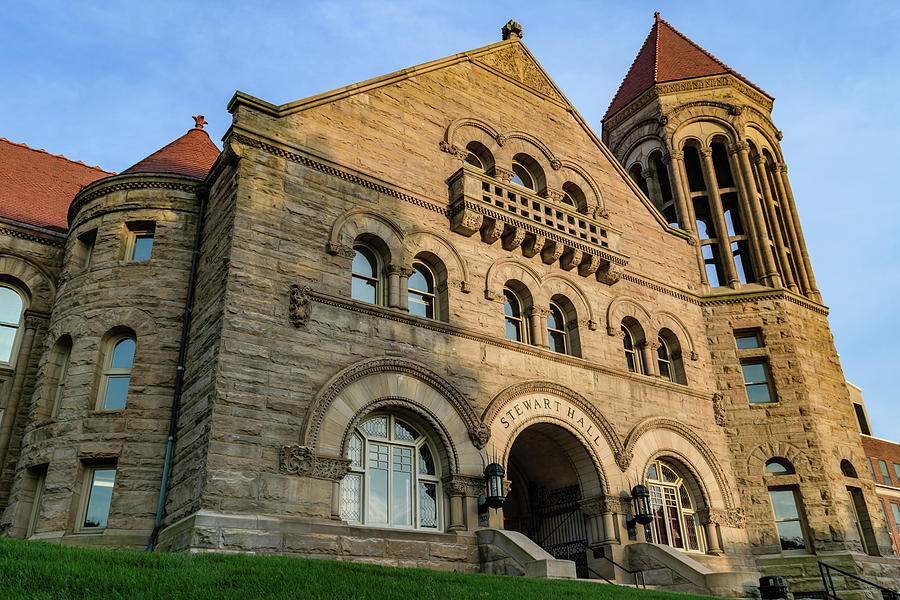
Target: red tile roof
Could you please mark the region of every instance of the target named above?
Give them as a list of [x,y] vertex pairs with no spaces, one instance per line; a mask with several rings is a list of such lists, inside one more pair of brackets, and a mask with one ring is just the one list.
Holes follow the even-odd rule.
[[220,154],[220,152],[199,123],[202,119],[202,115],[197,126],[179,138],[122,172],[122,174],[150,173],[183,175],[200,179],[204,179]]
[[0,137],[0,216],[38,226],[67,230],[67,210],[75,194],[84,186],[98,179],[115,174],[77,161],[73,161],[61,155],[54,155],[42,150],[35,150],[24,144],[15,143]]
[[771,98],[768,94],[675,29],[655,12],[655,23],[612,101],[603,119],[607,119],[656,83],[701,77],[726,73],[730,73],[762,93]]

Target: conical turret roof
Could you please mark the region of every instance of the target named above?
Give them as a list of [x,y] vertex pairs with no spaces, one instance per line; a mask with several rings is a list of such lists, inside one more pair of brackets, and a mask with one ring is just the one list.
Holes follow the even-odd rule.
[[650,32],[604,116],[604,120],[614,114],[656,83],[688,79],[728,73],[737,77],[760,92],[771,98],[771,96],[685,36],[660,17],[659,13],[655,13],[655,20]]
[[203,128],[206,123],[201,114],[195,118],[195,127],[179,138],[125,170],[121,174],[151,173],[160,174],[172,174],[204,179],[220,154],[220,152]]

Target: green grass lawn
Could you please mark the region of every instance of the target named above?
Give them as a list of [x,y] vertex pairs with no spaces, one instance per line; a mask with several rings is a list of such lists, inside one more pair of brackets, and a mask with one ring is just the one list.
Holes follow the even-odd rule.
[[605,584],[440,572],[421,569],[392,568],[341,562],[272,556],[208,554],[154,554],[64,547],[47,543],[0,539],[0,598],[7,600],[23,598],[60,599],[169,599],[251,600],[260,598],[301,600],[312,599],[429,599],[440,598],[546,600],[555,598],[586,599],[690,600],[706,597],[655,591],[634,590]]

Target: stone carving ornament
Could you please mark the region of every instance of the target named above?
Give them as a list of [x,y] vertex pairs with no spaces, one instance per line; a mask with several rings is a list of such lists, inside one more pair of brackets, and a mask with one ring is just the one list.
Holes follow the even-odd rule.
[[350,459],[344,458],[320,457],[309,447],[296,444],[283,446],[280,461],[280,470],[285,473],[334,481],[339,481],[348,473],[350,465]]
[[292,324],[298,328],[306,325],[309,319],[311,310],[310,297],[311,288],[307,285],[302,287],[296,284],[292,284],[290,290],[290,295],[289,318]]

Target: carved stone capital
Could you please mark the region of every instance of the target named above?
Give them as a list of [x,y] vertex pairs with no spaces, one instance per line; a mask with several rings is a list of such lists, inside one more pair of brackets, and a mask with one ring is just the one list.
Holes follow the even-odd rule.
[[606,263],[606,264],[597,269],[596,276],[597,281],[610,285],[617,283],[621,278],[624,273],[624,267],[614,263]]
[[283,446],[280,458],[280,470],[285,473],[333,481],[339,481],[347,474],[351,463],[350,459],[337,457],[323,457],[317,456],[312,448],[294,444]]
[[493,172],[493,177],[505,183],[509,183],[516,174],[512,171],[495,165]]
[[711,158],[712,156],[712,152],[711,148],[705,147],[700,149],[700,153],[703,157],[707,158]]
[[648,339],[639,341],[636,345],[640,348],[644,348],[645,347],[654,352],[659,349],[660,345],[659,341]]
[[774,170],[779,173],[786,173],[787,171],[787,166],[785,163],[779,162],[774,165]]
[[611,324],[607,324],[607,332],[609,336],[613,337],[617,337],[624,340],[625,332],[621,328],[615,327]]
[[37,329],[41,327],[46,326],[49,321],[49,314],[26,309],[24,317],[24,329]]
[[533,307],[528,308],[525,312],[526,316],[530,317],[535,315],[545,319],[551,315],[549,309],[538,307]]
[[546,190],[546,196],[547,198],[557,202],[562,202],[565,196],[564,191],[553,188],[547,187]]
[[687,239],[689,245],[693,247],[699,247],[700,243],[698,239],[696,237],[692,236]]
[[394,263],[396,264],[389,264],[386,269],[387,273],[390,275],[397,275],[401,277],[410,277],[415,272],[412,268],[407,266]]
[[477,497],[481,495],[485,492],[486,485],[485,480],[481,477],[457,475],[450,475],[441,479],[444,491],[449,496],[454,496]]
[[653,171],[648,168],[649,169],[643,169],[641,172],[641,176],[645,179],[651,179],[656,175]]
[[356,252],[352,246],[345,245],[335,242],[329,241],[326,246],[326,251],[330,254],[340,256],[346,258],[355,258]]
[[311,308],[310,295],[311,289],[308,285],[302,287],[294,283],[290,288],[289,319],[294,326],[299,328],[307,324],[310,316]]
[[605,511],[605,505],[606,495],[599,495],[589,498],[583,499],[579,501],[579,507],[584,514],[589,517],[596,517],[602,515]]
[[683,160],[684,156],[683,151],[679,150],[670,150],[663,156],[666,163],[671,162],[671,160]]

